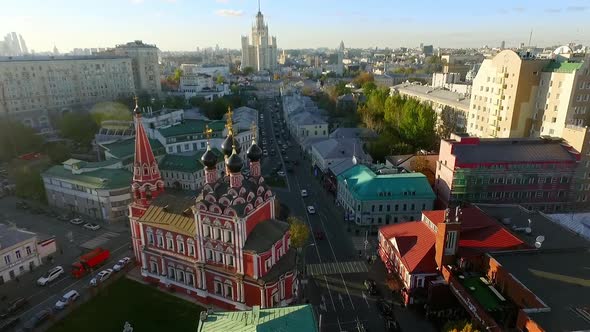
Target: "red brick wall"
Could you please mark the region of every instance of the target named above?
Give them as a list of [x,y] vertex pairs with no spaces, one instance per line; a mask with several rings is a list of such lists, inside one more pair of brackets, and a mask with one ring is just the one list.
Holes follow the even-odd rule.
[[519,308],[545,308],[544,304],[530,291],[519,282],[512,277],[494,258],[488,256],[488,276],[489,280],[495,281],[495,287],[503,294],[507,295]]
[[532,332],[545,332],[545,330],[538,326],[534,321],[529,318],[528,314],[521,310],[520,309],[517,317],[516,328],[523,330],[526,328],[527,331]]

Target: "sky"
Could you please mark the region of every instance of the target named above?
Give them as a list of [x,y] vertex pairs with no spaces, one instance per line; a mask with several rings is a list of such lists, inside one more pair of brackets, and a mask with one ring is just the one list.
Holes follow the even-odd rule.
[[[271,34],[276,36],[279,49],[327,47],[336,48],[342,39],[347,47],[416,47],[421,43],[442,47],[462,47],[499,46],[504,39],[507,47],[517,46],[522,42],[527,43],[532,29],[532,45],[547,46],[574,42],[590,45],[590,0],[494,0],[490,1],[472,0],[425,0],[419,1],[379,0],[261,0],[261,8]],[[54,45],[62,52],[75,48],[108,47],[134,40],[155,44],[163,51],[192,51],[199,47],[240,48],[240,35],[249,34],[257,9],[257,0],[0,0],[0,37],[13,30],[23,36],[29,48],[38,52],[52,50]]]

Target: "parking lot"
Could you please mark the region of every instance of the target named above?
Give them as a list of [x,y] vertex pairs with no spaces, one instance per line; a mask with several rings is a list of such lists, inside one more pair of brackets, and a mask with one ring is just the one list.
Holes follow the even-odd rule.
[[[29,208],[17,208],[17,204],[20,200],[12,196],[0,199],[0,222],[40,234],[55,236],[57,247],[56,253],[49,259],[32,271],[19,276],[17,280],[10,281],[0,285],[0,311],[7,307],[9,303],[19,298],[27,299],[27,304],[13,317],[20,317],[20,324],[30,319],[36,314],[46,308],[51,308],[52,313],[59,316],[64,314],[52,309],[59,298],[68,291],[74,289],[84,296],[90,291],[89,281],[103,268],[110,268],[121,258],[125,256],[133,257],[129,247],[130,237],[127,227],[123,224],[117,225],[103,225],[97,230],[87,229],[83,227],[86,222],[76,226],[67,220],[59,220],[56,216],[49,213],[41,213],[40,209],[35,211],[35,205],[29,203]],[[110,250],[110,257],[102,267],[79,279],[75,279],[70,275],[71,265],[82,255],[98,247]],[[64,272],[60,277],[44,286],[37,286],[37,279],[56,266],[63,266]]]

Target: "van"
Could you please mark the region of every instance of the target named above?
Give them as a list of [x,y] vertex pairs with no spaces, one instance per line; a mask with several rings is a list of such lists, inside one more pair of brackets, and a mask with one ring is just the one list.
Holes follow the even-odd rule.
[[64,308],[71,303],[75,301],[80,297],[79,293],[75,290],[70,290],[65,294],[56,302],[55,307],[55,308],[60,310]]

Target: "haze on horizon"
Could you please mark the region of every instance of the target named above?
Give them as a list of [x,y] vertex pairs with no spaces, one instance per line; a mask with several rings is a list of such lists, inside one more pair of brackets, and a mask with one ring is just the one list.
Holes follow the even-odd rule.
[[[523,0],[519,1],[501,0],[483,3],[463,0],[441,2],[433,0],[417,2],[378,0],[355,1],[341,0],[305,0],[295,1],[261,0],[261,7],[271,34],[276,36],[280,49],[325,47],[336,48],[342,39],[346,46],[355,48],[376,47],[415,47],[421,43],[432,44],[436,47],[465,47],[498,46],[504,39],[507,47],[516,47],[522,42],[528,42],[529,34],[533,29],[532,45],[547,46],[572,42],[590,44],[590,2],[583,0],[567,0],[558,3],[546,0]],[[239,49],[241,35],[249,34],[257,9],[257,0],[53,0],[50,6],[46,0],[21,0],[0,5],[0,38],[13,30],[22,35],[30,49],[40,52],[52,50],[55,45],[63,53],[75,48],[108,47],[138,39],[157,46],[163,51],[194,51],[198,47],[215,47]]]

